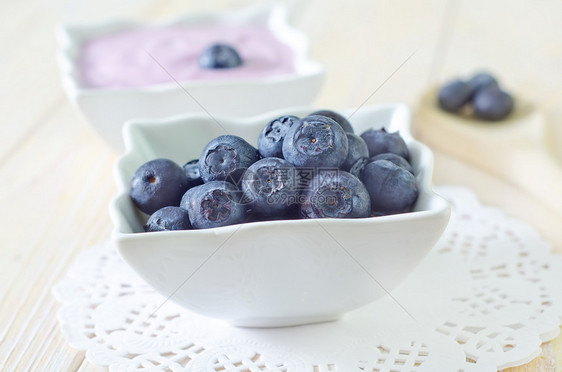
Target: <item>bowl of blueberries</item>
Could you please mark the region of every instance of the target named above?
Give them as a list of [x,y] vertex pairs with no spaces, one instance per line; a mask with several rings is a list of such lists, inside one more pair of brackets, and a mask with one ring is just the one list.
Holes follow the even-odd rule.
[[57,30],[59,50],[57,55],[64,89],[69,98],[106,143],[118,151],[123,151],[122,128],[125,121],[135,118],[158,118],[193,112],[209,112],[215,115],[244,117],[286,107],[311,104],[323,83],[324,69],[322,65],[308,58],[308,40],[304,34],[288,24],[288,9],[280,4],[259,4],[234,10],[211,13],[191,14],[159,22],[139,22],[128,20],[110,20],[95,24],[83,25],[63,24]]
[[414,139],[410,133],[410,110],[405,104],[385,104],[353,110],[322,110],[306,107],[279,110],[247,118],[190,114],[155,120],[131,120],[124,127],[125,153],[117,160],[114,170],[120,194],[111,202],[110,213],[115,225],[113,239],[122,258],[159,293],[188,310],[238,326],[261,327],[288,326],[339,319],[344,314],[382,297],[398,285],[420,262],[439,239],[449,220],[450,210],[448,202],[433,191],[431,185],[433,156],[428,147]]

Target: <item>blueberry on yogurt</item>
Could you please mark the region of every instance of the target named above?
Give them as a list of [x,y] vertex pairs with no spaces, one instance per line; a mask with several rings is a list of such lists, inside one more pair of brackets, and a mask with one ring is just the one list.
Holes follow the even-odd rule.
[[155,159],[142,164],[135,172],[130,183],[130,190],[129,194],[134,204],[143,212],[149,215],[166,206],[177,206],[188,187],[187,180],[183,168],[171,160],[167,159]]
[[243,64],[242,59],[236,50],[231,46],[224,44],[213,44],[203,51],[199,58],[198,62],[200,67],[208,69],[224,69],[237,67]]

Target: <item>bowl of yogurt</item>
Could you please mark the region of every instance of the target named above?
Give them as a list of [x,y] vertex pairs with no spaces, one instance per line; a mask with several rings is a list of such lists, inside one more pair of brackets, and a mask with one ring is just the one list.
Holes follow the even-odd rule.
[[[246,117],[281,108],[312,103],[321,87],[324,75],[324,66],[307,58],[308,41],[305,36],[287,23],[288,10],[280,5],[259,5],[226,12],[190,15],[157,23],[144,23],[122,20],[109,21],[92,25],[60,25],[57,32],[60,47],[58,58],[64,89],[70,99],[105,142],[118,151],[123,149],[122,128],[125,121],[136,118],[152,119],[187,113],[204,113],[210,116]],[[239,66],[228,68],[210,68],[201,66],[200,59],[205,50],[215,44],[229,45],[238,53],[242,62]]]

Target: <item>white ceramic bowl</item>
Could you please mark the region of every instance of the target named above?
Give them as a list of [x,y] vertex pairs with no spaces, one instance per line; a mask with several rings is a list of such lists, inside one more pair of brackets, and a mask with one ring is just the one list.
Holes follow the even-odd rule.
[[[117,150],[123,150],[122,127],[125,121],[134,118],[157,118],[193,112],[208,112],[213,115],[222,115],[238,117],[255,115],[280,108],[311,104],[321,87],[324,75],[323,66],[307,58],[307,40],[304,35],[287,24],[287,9],[279,5],[259,5],[234,11],[209,14],[191,15],[158,24],[146,24],[129,21],[113,21],[92,25],[63,25],[56,31],[60,47],[57,57],[62,75],[63,86],[68,96],[107,143]],[[229,24],[262,25],[269,27],[276,36],[292,48],[295,54],[296,73],[276,76],[270,78],[202,81],[183,81],[138,88],[107,89],[82,87],[79,80],[80,75],[76,61],[82,43],[86,40],[123,30],[145,27],[157,27],[170,25],[202,25]]]
[[[399,131],[408,144],[421,193],[411,213],[360,219],[320,219],[267,221],[200,230],[142,233],[145,219],[134,207],[128,195],[130,179],[137,168],[146,161],[159,157],[169,158],[181,164],[198,156],[209,140],[225,132],[242,136],[255,146],[260,131],[269,120],[284,114],[292,114],[302,117],[316,109],[310,108],[288,109],[245,119],[216,118],[221,125],[205,115],[190,115],[155,121],[136,121],[125,124],[124,135],[127,151],[118,160],[114,169],[120,193],[111,203],[110,212],[115,225],[114,239],[121,255],[133,269],[162,295],[190,310],[211,317],[223,319],[235,325],[264,327],[292,325],[338,319],[344,313],[376,300],[395,287],[411,272],[438,240],[448,222],[450,211],[448,203],[432,191],[430,184],[433,165],[433,155],[427,147],[413,139],[409,132],[410,110],[400,103],[361,108],[350,120],[357,134],[371,127]],[[341,113],[349,115],[352,111],[342,109]]]

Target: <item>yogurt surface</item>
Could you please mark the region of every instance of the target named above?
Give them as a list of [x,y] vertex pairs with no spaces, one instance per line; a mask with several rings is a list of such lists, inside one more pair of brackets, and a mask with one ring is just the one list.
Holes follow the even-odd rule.
[[[180,81],[192,81],[271,77],[295,72],[294,50],[276,38],[272,31],[265,27],[246,26],[192,26],[180,26],[126,30],[86,41],[82,46],[77,62],[79,67],[82,86],[89,88],[116,88],[139,87]],[[199,67],[198,58],[207,47],[216,43],[227,44],[235,48],[243,60],[242,65],[234,68],[220,69],[207,69]]]

